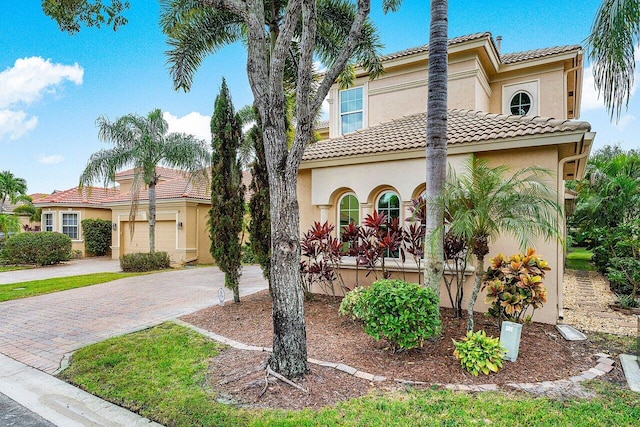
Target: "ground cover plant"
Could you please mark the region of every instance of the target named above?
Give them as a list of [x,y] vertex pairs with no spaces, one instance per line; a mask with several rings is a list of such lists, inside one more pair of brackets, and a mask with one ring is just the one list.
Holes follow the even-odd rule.
[[98,284],[120,279],[138,275],[142,273],[123,273],[108,272],[104,273],[95,273],[83,275],[53,278],[7,284],[0,284],[0,302],[50,293]]
[[[211,388],[206,379],[226,371],[227,377],[243,375],[242,357],[234,366],[226,364],[217,370],[207,370],[207,365],[216,366],[215,362],[227,350],[192,331],[172,324],[164,324],[154,328],[109,340],[83,348],[73,356],[70,368],[60,374],[63,378],[101,397],[126,407],[163,424],[173,426],[221,426],[252,425],[305,426],[328,425],[361,426],[406,425],[522,425],[553,426],[634,425],[640,415],[640,396],[597,381],[586,388],[591,397],[554,399],[522,393],[490,392],[473,394],[428,388],[422,390],[400,385],[377,388],[370,387],[367,381],[354,379],[365,385],[365,392],[357,399],[345,394],[341,402],[311,410],[275,410],[241,407],[221,403],[233,397]],[[283,384],[282,389],[291,389],[297,395],[293,399],[304,399],[304,393]],[[279,387],[270,383],[268,394],[277,392]],[[315,375],[316,366],[312,368],[311,378]],[[263,388],[263,378],[257,388]]]
[[565,264],[567,269],[581,270],[590,271],[594,271],[596,267],[592,264],[591,260],[593,256],[593,252],[583,247],[570,247],[567,251],[566,262]]

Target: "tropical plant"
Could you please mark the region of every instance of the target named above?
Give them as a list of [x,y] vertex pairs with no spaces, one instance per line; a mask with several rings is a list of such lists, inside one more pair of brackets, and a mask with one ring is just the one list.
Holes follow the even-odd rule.
[[190,135],[175,133],[168,133],[168,125],[160,109],[154,109],[145,117],[135,114],[128,114],[117,119],[113,122],[102,116],[95,121],[99,129],[98,136],[101,141],[113,144],[113,148],[103,149],[91,155],[87,164],[80,177],[80,187],[91,184],[97,180],[103,180],[105,186],[113,182],[117,171],[126,167],[133,167],[134,175],[131,191],[131,207],[129,217],[130,231],[133,235],[140,193],[144,186],[148,189],[148,216],[150,253],[155,252],[156,188],[159,178],[156,167],[162,165],[183,170],[194,180],[198,174],[205,173],[210,160],[210,155],[204,142]]
[[[298,169],[305,146],[312,140],[314,119],[331,87],[339,76],[344,84],[354,80],[354,67],[346,65],[359,62],[373,78],[383,72],[377,53],[379,45],[373,24],[367,19],[370,9],[370,0],[359,0],[357,5],[340,0],[271,1],[253,0],[246,2],[223,0],[214,2],[162,0],[161,25],[171,47],[167,55],[175,88],[189,89],[195,72],[205,57],[227,44],[243,40],[247,47],[247,69],[255,105],[262,120],[262,127],[269,181],[272,247],[270,272],[273,297],[273,352],[268,363],[273,370],[288,377],[302,376],[308,371],[303,296],[300,273],[299,220],[296,189]],[[292,82],[295,89],[295,126],[292,139],[287,138],[286,111],[286,82]],[[318,60],[328,68],[322,76],[314,76],[314,60]],[[400,0],[383,0],[383,10],[396,10]]]
[[587,41],[589,58],[593,61],[593,72],[595,84],[599,92],[604,94],[605,104],[612,118],[619,119],[622,109],[627,107],[634,85],[634,75],[636,63],[635,52],[640,43],[640,0],[603,0],[598,10]]
[[3,251],[3,255],[9,264],[28,264],[47,265],[56,264],[70,259],[72,251],[72,243],[70,238],[62,233],[52,232],[41,232],[37,233],[20,233],[8,239],[5,244]]
[[4,204],[8,201],[13,204],[22,201],[31,202],[31,198],[26,194],[27,188],[26,181],[22,178],[16,177],[9,170],[0,171],[0,213],[3,213]]
[[447,113],[448,77],[448,0],[431,0],[430,16],[428,79],[426,143],[426,198],[427,206],[425,250],[425,268],[424,272],[425,284],[433,289],[436,294],[440,294],[440,283],[443,273],[444,255],[443,251],[444,239],[442,227],[444,216],[443,206],[438,201],[441,196],[445,186],[447,170]]
[[491,167],[486,160],[473,157],[467,162],[460,176],[451,167],[444,198],[444,203],[448,220],[447,227],[452,235],[463,240],[476,259],[476,276],[468,306],[467,331],[474,331],[473,310],[482,282],[484,271],[484,260],[489,251],[489,243],[500,235],[511,234],[523,250],[530,245],[532,238],[540,236],[546,239],[560,238],[557,221],[562,212],[546,179],[551,175],[548,170],[537,167],[525,167],[508,176],[509,169],[505,166]]
[[374,282],[361,298],[361,303],[357,305],[360,311],[359,317],[364,321],[365,332],[377,340],[384,338],[389,342],[393,351],[404,350],[422,346],[423,342],[438,335],[440,330],[439,305],[438,297],[431,288],[421,286],[415,283],[410,283],[399,280],[390,280],[385,279]]
[[368,288],[358,286],[345,294],[340,304],[338,314],[341,316],[348,316],[355,320],[363,320],[363,304]]
[[81,221],[82,233],[85,243],[85,248],[88,253],[98,256],[104,256],[108,251],[112,242],[112,222],[108,220],[96,219],[87,218]]
[[459,342],[452,340],[455,346],[454,355],[460,362],[462,367],[476,377],[481,372],[486,375],[497,372],[501,368],[504,357],[506,353],[506,349],[500,345],[499,339],[487,336],[484,330],[480,330],[475,332],[468,331],[466,336]]
[[240,118],[235,112],[225,79],[223,79],[219,95],[216,97],[214,112],[211,120],[212,146],[212,158],[211,205],[209,223],[210,227],[211,253],[221,271],[225,272],[225,286],[233,291],[234,302],[240,302],[239,287],[239,278],[242,266],[242,245],[241,236],[244,214],[244,186],[242,182],[242,173],[238,156],[238,151],[242,138]]
[[22,204],[17,206],[13,210],[13,214],[24,215],[29,215],[29,222],[40,222],[42,214],[42,208],[37,208],[30,202],[26,202]]
[[20,231],[20,223],[19,219],[16,215],[8,214],[0,214],[0,232],[3,233],[5,238],[9,233],[15,233]]
[[327,222],[322,224],[316,222],[303,236],[300,243],[302,256],[301,265],[302,282],[307,296],[312,293],[312,286],[317,283],[323,288],[326,293],[331,293],[335,298],[336,292],[334,282],[338,281],[341,291],[345,292],[347,289],[340,273],[340,267],[342,256],[340,241],[335,237],[332,234],[335,227]]
[[[547,262],[543,260],[536,254],[534,249],[528,249],[526,254],[517,254],[507,257],[501,254],[490,260],[490,265],[484,276],[482,290],[487,289],[487,295],[485,301],[489,306],[488,314],[498,319],[522,323],[530,322],[536,310],[542,307],[546,300],[547,291],[542,282],[545,276],[545,272],[551,270]],[[528,308],[533,308],[529,315]]]

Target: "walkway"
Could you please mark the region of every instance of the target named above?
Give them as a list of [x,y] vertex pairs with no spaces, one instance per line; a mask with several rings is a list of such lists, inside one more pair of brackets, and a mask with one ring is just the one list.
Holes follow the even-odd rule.
[[62,277],[94,273],[109,272],[117,272],[121,271],[119,261],[104,257],[96,257],[92,258],[85,258],[77,260],[73,260],[60,264],[50,266],[5,272],[0,272],[0,284],[6,284],[27,281],[38,280],[47,278]]
[[[133,277],[97,285],[34,297],[0,303],[0,353],[48,373],[54,373],[59,369],[64,358],[77,349],[113,336],[120,335],[146,328],[218,303],[218,289],[224,284],[224,275],[215,267],[203,267],[186,269]],[[240,284],[241,296],[267,288],[267,284],[258,266],[244,267]],[[232,297],[230,291],[226,290],[227,299]]]
[[606,279],[596,272],[585,271],[567,270],[564,280],[563,297],[563,322],[583,331],[593,331],[624,335],[636,335],[638,330],[636,316],[623,314],[611,309],[608,305],[616,301],[616,296],[610,290]]

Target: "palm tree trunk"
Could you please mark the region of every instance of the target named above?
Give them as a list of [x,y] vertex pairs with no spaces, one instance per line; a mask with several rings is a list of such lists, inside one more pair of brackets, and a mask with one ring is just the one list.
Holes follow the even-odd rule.
[[150,253],[155,253],[155,235],[156,213],[156,201],[155,182],[150,182],[148,191],[149,199],[149,217],[148,221],[149,227],[149,243]]
[[448,2],[444,0],[432,0],[431,5],[431,14],[429,47],[428,80],[426,163],[426,195],[427,209],[425,249],[425,284],[430,287],[439,295],[441,281],[443,273],[444,256],[443,251],[443,234],[433,236],[442,228],[443,220],[443,208],[437,199],[441,194],[446,178],[447,146],[447,114],[448,54],[447,49],[448,39]]
[[469,301],[468,309],[467,330],[473,332],[474,327],[473,310],[480,288],[482,283],[482,279],[484,274],[484,256],[477,256],[476,270],[476,274],[473,288]]

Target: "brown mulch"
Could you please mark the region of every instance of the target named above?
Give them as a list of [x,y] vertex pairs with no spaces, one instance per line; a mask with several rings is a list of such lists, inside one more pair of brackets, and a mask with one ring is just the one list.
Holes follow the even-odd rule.
[[[363,395],[376,390],[390,390],[404,387],[399,380],[437,384],[488,384],[529,383],[567,379],[595,366],[594,353],[608,351],[589,341],[566,342],[553,325],[535,323],[523,326],[518,358],[516,362],[505,361],[503,367],[498,373],[475,377],[463,370],[453,355],[454,346],[451,339],[459,340],[465,335],[466,319],[455,319],[451,310],[445,308],[441,310],[442,334],[436,339],[425,344],[422,348],[396,353],[391,352],[384,340],[378,342],[364,333],[361,325],[337,314],[340,300],[325,296],[315,296],[305,307],[308,353],[310,358],[349,365],[361,371],[387,377],[387,381],[375,383],[360,379],[334,369],[310,364],[310,373],[296,382],[310,392],[304,393],[272,377],[265,392],[265,365],[269,354],[265,353],[228,348],[211,360],[209,383],[222,401],[248,406],[293,409],[308,407],[316,408]],[[242,299],[242,303],[210,307],[180,318],[186,322],[246,344],[270,347],[272,340],[271,299],[265,291]],[[476,330],[483,329],[490,336],[500,336],[497,320],[476,314]],[[619,368],[607,375],[609,381],[621,382]]]

